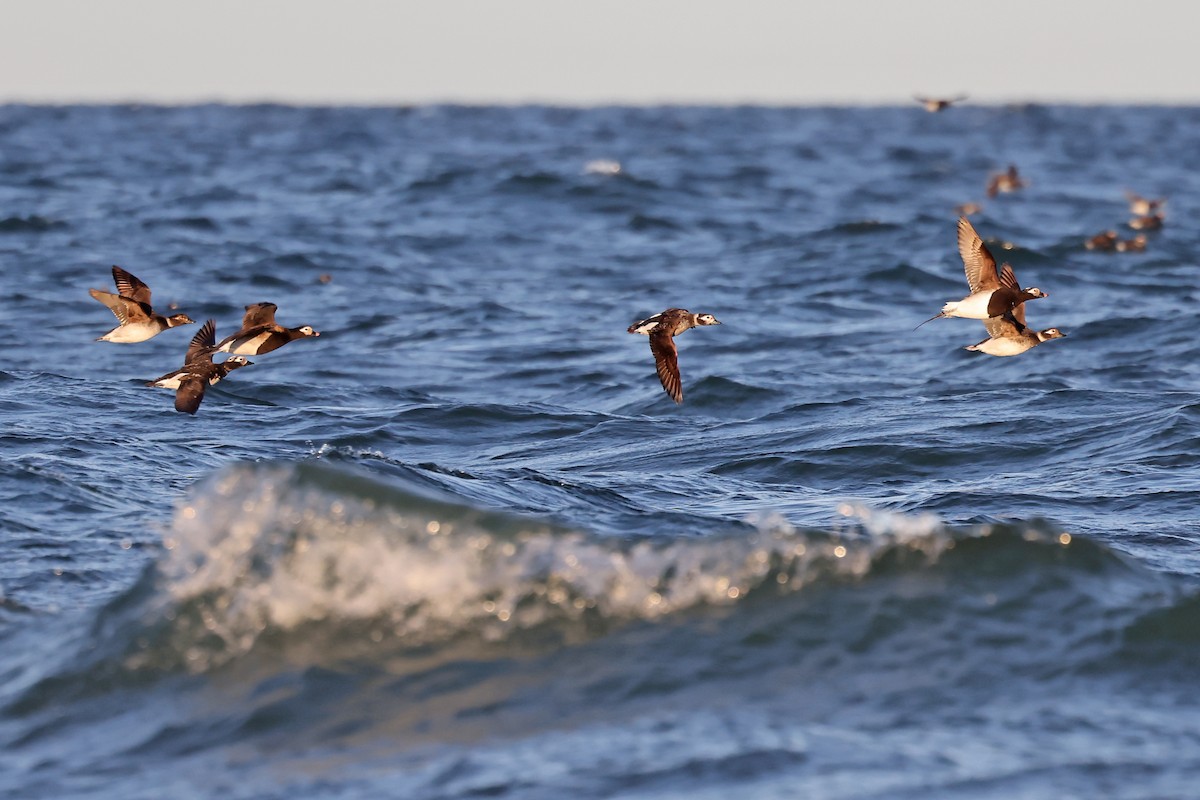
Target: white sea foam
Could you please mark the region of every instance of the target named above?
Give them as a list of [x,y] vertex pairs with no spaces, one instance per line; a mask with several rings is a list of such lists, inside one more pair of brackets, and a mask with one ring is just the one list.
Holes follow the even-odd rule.
[[610,159],[594,159],[586,163],[584,167],[584,172],[588,174],[615,175],[622,173],[622,165],[618,161]]
[[720,536],[625,540],[559,529],[540,522],[486,513],[412,494],[322,465],[237,465],[202,485],[177,509],[157,571],[167,617],[197,614],[206,635],[219,637],[225,655],[247,651],[264,631],[289,631],[312,624],[361,622],[373,625],[376,634],[418,643],[471,630],[490,640],[545,623],[653,619],[695,606],[732,604],[754,590],[793,591],[823,576],[851,578],[866,574],[880,548],[900,544],[935,553],[951,541],[934,519],[879,514],[858,508],[865,526],[847,535],[797,531],[780,519],[765,517],[754,531]]

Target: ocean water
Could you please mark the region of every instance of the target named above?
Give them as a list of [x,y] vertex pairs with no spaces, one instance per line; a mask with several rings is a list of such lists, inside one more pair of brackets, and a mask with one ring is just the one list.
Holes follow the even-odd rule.
[[[4,798],[1189,798],[1200,781],[1200,281],[1196,211],[1200,203],[1200,109],[1171,107],[961,107],[936,115],[907,108],[566,108],[0,107],[0,258],[9,281],[0,316],[0,790]],[[94,342],[116,322],[86,291],[110,288],[113,263],[147,281],[155,300],[232,333],[247,303],[274,301],[281,323],[322,332],[264,356],[210,390],[196,417],[174,412],[171,393],[142,384],[180,364],[194,325],[131,346]],[[967,291],[955,243],[956,205],[981,201],[974,223],[995,254],[1050,296],[1028,303],[1029,324],[1068,333],[1013,359],[964,351],[986,335],[979,321],[951,319],[913,327]],[[676,407],[660,388],[646,340],[624,328],[671,305],[713,313],[725,323],[677,338],[686,402]],[[1131,238],[1124,190],[1168,198],[1166,223],[1141,254],[1087,251],[1083,240],[1110,227]],[[987,199],[986,178],[1013,162],[1031,186]]]

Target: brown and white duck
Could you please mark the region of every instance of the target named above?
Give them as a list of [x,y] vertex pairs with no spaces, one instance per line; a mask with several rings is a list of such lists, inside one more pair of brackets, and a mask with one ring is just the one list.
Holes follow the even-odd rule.
[[1108,230],[1092,237],[1085,241],[1085,248],[1091,250],[1110,251],[1116,248],[1118,241],[1118,235],[1116,230]]
[[1023,303],[1001,317],[984,320],[983,323],[989,334],[989,338],[974,345],[966,346],[965,350],[981,352],[994,356],[1005,357],[1018,355],[1027,351],[1040,343],[1065,336],[1058,328],[1051,328],[1039,331],[1028,328],[1025,323],[1025,313]]
[[189,345],[183,366],[152,381],[147,382],[147,386],[158,387],[176,390],[175,407],[178,412],[195,414],[203,399],[206,388],[217,383],[235,369],[254,363],[239,355],[231,356],[221,363],[214,363],[212,359],[215,346],[215,320],[209,319],[194,336]]
[[946,302],[940,313],[917,326],[942,317],[958,317],[984,320],[999,317],[1028,300],[1049,296],[1036,287],[1021,289],[1010,265],[1004,264],[998,268],[994,258],[968,219],[960,217],[958,224],[958,248],[971,294],[959,301]]
[[1132,217],[1127,226],[1135,230],[1160,230],[1163,226],[1165,215],[1160,211],[1155,213]]
[[118,291],[116,294],[96,289],[89,289],[90,296],[109,308],[119,321],[118,326],[95,340],[119,343],[133,343],[145,341],[170,328],[186,324],[193,324],[194,320],[185,314],[165,316],[156,313],[151,306],[151,291],[146,284],[119,266],[113,265],[112,275]]
[[274,350],[296,339],[321,336],[319,332],[307,325],[294,328],[285,328],[275,321],[276,304],[267,301],[245,306],[245,313],[241,329],[223,340],[216,347],[217,351],[241,355],[260,355]]
[[627,333],[648,335],[650,347],[655,359],[657,372],[664,390],[677,403],[682,403],[683,395],[681,379],[677,361],[677,348],[672,338],[694,327],[722,324],[711,314],[691,312],[680,308],[670,308],[658,314],[629,326]]
[[1135,217],[1140,217],[1158,215],[1162,212],[1166,202],[1166,198],[1149,198],[1143,197],[1131,191],[1126,190],[1125,195],[1129,203],[1130,213]]
[[989,179],[987,190],[988,196],[993,198],[1002,193],[1009,193],[1014,192],[1027,186],[1028,182],[1020,176],[1015,165],[1010,165],[1005,172],[993,174]]
[[1141,252],[1145,251],[1148,239],[1145,234],[1138,233],[1133,239],[1125,240],[1118,240],[1115,244],[1116,250],[1120,252]]

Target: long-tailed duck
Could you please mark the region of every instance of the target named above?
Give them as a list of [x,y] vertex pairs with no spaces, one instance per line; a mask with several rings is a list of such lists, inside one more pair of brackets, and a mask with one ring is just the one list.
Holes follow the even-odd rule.
[[955,103],[961,102],[967,99],[967,95],[959,95],[949,98],[934,98],[918,96],[914,96],[915,100],[924,106],[925,110],[931,113],[941,112]]
[[1150,214],[1132,217],[1128,224],[1129,227],[1135,230],[1157,230],[1162,229],[1165,216],[1161,211]]
[[1116,230],[1108,230],[1092,237],[1085,241],[1085,248],[1091,250],[1111,251],[1115,248],[1118,242],[1118,235]]
[[112,268],[113,279],[118,290],[118,294],[90,288],[89,295],[110,309],[119,321],[119,325],[96,340],[118,343],[134,343],[148,340],[166,329],[195,322],[185,314],[175,314],[168,317],[155,313],[150,305],[151,291],[145,283],[115,264]]
[[1166,198],[1158,198],[1152,199],[1143,197],[1131,191],[1126,190],[1125,195],[1129,203],[1130,213],[1136,217],[1159,215],[1166,202]]
[[983,320],[990,338],[964,349],[972,351],[982,352],[989,355],[1003,357],[1019,355],[1039,344],[1052,339],[1061,338],[1066,335],[1055,327],[1036,332],[1026,326],[1023,303],[1001,317]]
[[276,304],[267,301],[245,306],[245,313],[241,329],[223,340],[216,347],[217,351],[241,355],[260,355],[274,350],[296,339],[321,336],[319,332],[307,325],[295,328],[286,328],[275,322]]
[[1116,250],[1120,252],[1141,252],[1146,249],[1147,241],[1146,235],[1138,233],[1133,239],[1127,240],[1117,240],[1115,244]]
[[673,337],[694,327],[722,324],[711,314],[703,313],[699,314],[678,308],[671,308],[649,318],[633,324],[627,329],[628,333],[648,335],[650,347],[655,359],[657,372],[664,390],[677,403],[682,403],[683,394],[680,374],[677,361],[677,350]]
[[175,407],[178,412],[195,414],[203,399],[206,388],[219,382],[233,370],[254,363],[239,355],[233,355],[221,363],[214,363],[212,359],[215,346],[215,320],[209,319],[194,336],[189,345],[183,366],[152,381],[147,382],[147,386],[158,387],[176,390]]
[[1027,186],[1028,182],[1020,176],[1015,165],[1010,165],[1005,172],[993,174],[990,178],[987,187],[987,193],[989,197],[995,197],[1000,193],[1011,193]]
[[1049,296],[1036,287],[1021,289],[1010,266],[1004,263],[999,269],[994,258],[967,218],[960,217],[958,223],[958,246],[971,294],[962,300],[947,302],[940,313],[917,326],[942,317],[958,317],[984,320],[999,317],[1028,300]]

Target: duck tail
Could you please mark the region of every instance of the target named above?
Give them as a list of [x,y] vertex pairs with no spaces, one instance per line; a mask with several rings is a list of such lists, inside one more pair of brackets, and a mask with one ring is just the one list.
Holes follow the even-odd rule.
[[928,319],[921,323],[913,329],[914,331],[918,329],[925,324],[939,318],[945,317],[948,315],[943,311]]

